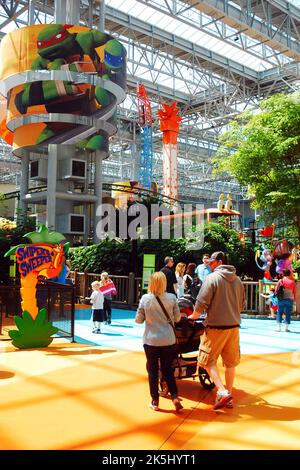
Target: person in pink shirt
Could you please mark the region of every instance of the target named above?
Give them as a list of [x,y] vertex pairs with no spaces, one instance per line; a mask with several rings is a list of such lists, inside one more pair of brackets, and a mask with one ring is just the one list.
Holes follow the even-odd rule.
[[283,294],[282,298],[278,299],[278,307],[276,319],[277,323],[277,331],[281,331],[282,316],[284,312],[286,317],[285,322],[286,322],[285,329],[286,332],[290,332],[289,327],[291,320],[291,316],[293,308],[293,302],[296,301],[296,284],[292,277],[291,271],[286,268],[283,272],[283,278],[279,280],[276,286],[275,293],[277,293],[281,285],[283,285]]

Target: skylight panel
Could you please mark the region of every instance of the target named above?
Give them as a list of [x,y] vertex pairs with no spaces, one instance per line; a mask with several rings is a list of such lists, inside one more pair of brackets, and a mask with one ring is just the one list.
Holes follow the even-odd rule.
[[107,4],[150,24],[166,31],[176,36],[190,41],[196,44],[204,47],[225,57],[236,61],[245,66],[251,61],[251,66],[254,70],[258,71],[272,68],[273,65],[265,61],[258,58],[253,60],[253,56],[237,47],[225,43],[221,40],[214,38],[207,34],[192,26],[188,26],[175,18],[170,18],[168,15],[161,12],[154,14],[149,15],[149,12],[153,13],[153,9],[149,6],[140,3],[135,0],[127,0],[123,3],[122,0],[107,0]]

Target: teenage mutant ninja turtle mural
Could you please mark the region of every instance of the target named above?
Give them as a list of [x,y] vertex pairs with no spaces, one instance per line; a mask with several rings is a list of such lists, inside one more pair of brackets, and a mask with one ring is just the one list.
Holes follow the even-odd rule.
[[[126,68],[126,51],[120,42],[103,32],[80,26],[53,24],[51,25],[36,25],[18,30],[5,36],[1,43],[0,55],[1,59],[0,70],[1,90],[7,99],[7,111],[4,117],[2,107],[0,129],[4,135],[3,119],[8,130],[14,133],[14,138],[5,134],[4,138],[12,140],[15,148],[32,145],[46,145],[50,143],[71,143],[90,150],[107,149],[109,136],[116,131],[115,120],[116,105],[125,98]],[[26,119],[26,126],[22,118],[26,115],[31,117]],[[26,80],[21,76],[26,70]],[[22,45],[27,43],[26,52]],[[12,54],[7,54],[9,48]]]

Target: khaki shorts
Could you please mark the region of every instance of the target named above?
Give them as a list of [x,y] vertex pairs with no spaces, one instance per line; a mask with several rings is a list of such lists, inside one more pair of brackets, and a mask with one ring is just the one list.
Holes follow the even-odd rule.
[[239,333],[239,327],[229,329],[221,330],[222,329],[207,328],[201,338],[200,347],[199,346],[198,364],[203,367],[215,365],[220,354],[223,360],[223,365],[227,368],[235,367],[239,364],[240,360]]

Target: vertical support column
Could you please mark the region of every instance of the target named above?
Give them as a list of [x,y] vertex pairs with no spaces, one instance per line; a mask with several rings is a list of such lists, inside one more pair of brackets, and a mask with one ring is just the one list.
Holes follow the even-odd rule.
[[89,4],[89,15],[88,24],[90,28],[93,28],[93,1],[90,1]]
[[29,25],[33,25],[34,23],[35,17],[34,19],[35,5],[35,0],[30,0],[29,5],[29,16],[28,23]]
[[20,194],[19,205],[20,213],[18,216],[19,221],[21,222],[25,220],[27,215],[27,209],[28,205],[25,199],[26,194],[28,193],[29,183],[29,151],[25,150],[21,159],[21,171],[20,190]]
[[48,147],[48,160],[47,183],[47,211],[46,224],[49,229],[55,230],[56,222],[56,196],[57,174],[58,147],[59,146],[51,143]]
[[55,0],[55,7],[54,22],[57,24],[65,24],[66,22],[66,0]]
[[105,31],[105,0],[100,0],[99,3],[99,24],[98,26],[100,31]]
[[260,280],[257,282],[259,283],[259,287],[258,292],[259,292],[258,305],[258,312],[261,316],[264,312],[264,307],[263,309],[264,303],[264,299],[261,294],[263,293],[263,282],[264,281]]
[[79,25],[80,17],[80,0],[67,0],[66,11],[66,20],[67,24]]
[[133,170],[132,180],[135,181],[139,181],[140,169],[140,161],[139,152],[137,152],[136,139],[136,126],[134,121],[133,123],[133,135],[132,150]]
[[98,215],[97,217],[97,209],[100,204],[102,204],[102,157],[101,152],[97,151],[95,153],[95,162],[94,185],[94,193],[96,197],[97,195],[97,200],[94,205],[94,243],[99,243],[100,240],[97,236],[96,229],[99,217]]

